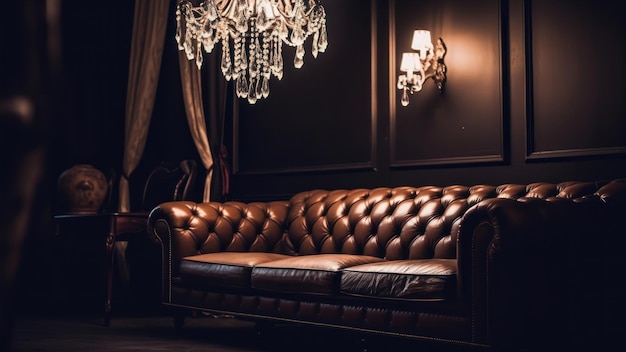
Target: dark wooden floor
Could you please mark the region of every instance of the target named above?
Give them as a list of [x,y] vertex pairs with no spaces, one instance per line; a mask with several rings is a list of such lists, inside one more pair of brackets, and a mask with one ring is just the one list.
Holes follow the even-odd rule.
[[167,316],[129,316],[112,318],[110,327],[104,326],[100,316],[86,315],[65,315],[61,316],[28,314],[18,317],[13,332],[13,352],[57,351],[72,352],[138,351],[183,352],[215,351],[219,352],[316,351],[368,352],[381,351],[462,351],[458,348],[438,347],[419,341],[407,341],[399,338],[363,335],[351,332],[296,325],[275,325],[261,334],[255,323],[228,318],[200,317],[187,319],[183,328],[179,330],[174,328],[172,319]]

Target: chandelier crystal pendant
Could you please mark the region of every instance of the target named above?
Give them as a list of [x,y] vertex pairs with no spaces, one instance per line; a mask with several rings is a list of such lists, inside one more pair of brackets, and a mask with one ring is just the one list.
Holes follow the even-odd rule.
[[189,60],[195,59],[197,67],[201,69],[203,61],[203,50],[210,54],[217,43],[221,41],[221,70],[226,80],[234,80],[236,93],[239,98],[246,98],[250,104],[255,104],[258,99],[267,98],[270,92],[269,81],[272,74],[280,80],[283,76],[283,65],[282,47],[283,43],[296,48],[294,60],[294,67],[299,68],[303,67],[305,53],[304,44],[308,37],[312,36],[312,54],[315,59],[319,53],[324,52],[328,45],[326,27],[326,15],[324,7],[316,0],[205,0],[196,7],[188,0],[182,0],[176,9],[176,40],[180,51],[184,50]]

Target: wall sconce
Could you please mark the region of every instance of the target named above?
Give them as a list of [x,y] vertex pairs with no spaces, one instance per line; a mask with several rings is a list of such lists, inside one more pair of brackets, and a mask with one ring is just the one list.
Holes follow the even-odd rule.
[[397,85],[398,89],[403,90],[401,101],[402,106],[407,106],[409,103],[409,95],[421,90],[425,81],[430,78],[434,79],[437,89],[442,90],[446,80],[446,67],[444,63],[444,59],[447,49],[442,39],[438,39],[436,47],[432,46],[430,30],[415,30],[413,36],[411,48],[417,52],[406,52],[402,54],[402,59],[400,67],[401,71],[407,73],[399,75]]

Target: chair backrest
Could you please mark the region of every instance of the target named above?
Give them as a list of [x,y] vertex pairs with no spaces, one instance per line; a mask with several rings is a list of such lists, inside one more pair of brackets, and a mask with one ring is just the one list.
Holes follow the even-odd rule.
[[193,190],[197,173],[197,163],[193,160],[184,160],[179,163],[173,163],[163,162],[150,172],[146,180],[143,193],[142,202],[142,210],[146,211],[150,211],[159,204],[164,202],[171,201],[188,200]]

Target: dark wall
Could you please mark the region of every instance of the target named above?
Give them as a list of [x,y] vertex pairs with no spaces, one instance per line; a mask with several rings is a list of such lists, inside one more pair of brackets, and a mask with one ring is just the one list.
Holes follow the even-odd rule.
[[50,92],[53,108],[50,112],[49,121],[50,126],[49,135],[48,182],[52,204],[52,212],[58,212],[56,185],[58,176],[65,170],[76,164],[91,164],[101,170],[108,176],[114,173],[118,175],[121,169],[122,159],[126,94],[134,2],[123,2],[113,7],[104,3],[94,4],[90,7],[76,0],[63,0],[47,4],[50,12],[53,8],[51,4],[58,4],[58,26],[49,28],[47,40],[54,51],[58,52],[59,60],[56,70],[55,89]]
[[[626,127],[623,80],[626,30],[621,17],[625,13],[615,2],[605,1],[600,6],[595,2],[497,0],[465,1],[374,1],[344,0],[324,3],[328,17],[329,49],[315,60],[309,55],[301,72],[287,72],[281,82],[273,82],[270,98],[251,107],[243,102],[234,118],[234,170],[231,197],[237,199],[267,199],[311,188],[362,187],[459,183],[463,184],[606,179],[626,176]],[[401,52],[410,50],[410,37],[413,29],[430,29],[434,40],[441,36],[447,47],[448,78],[443,95],[438,92],[431,81],[403,108],[399,103],[401,92],[395,88]],[[285,49],[286,63],[293,55]]]
[[[135,2],[128,1],[112,6],[105,3],[89,6],[75,0],[64,0],[60,3],[59,52],[62,58],[59,70],[58,88],[55,92],[57,111],[51,116],[49,182],[50,188],[55,188],[58,176],[66,169],[78,163],[92,164],[109,176],[117,180],[121,176],[124,144],[124,131],[129,60]],[[175,24],[174,7],[176,1],[172,1],[167,33],[153,115],[143,157],[134,173],[130,175],[131,191],[131,209],[140,207],[144,181],[150,171],[162,161],[199,158],[190,135],[183,106],[178,67],[177,45],[174,39]],[[106,205],[109,209],[117,210],[117,188],[114,188],[110,203]],[[52,193],[52,212],[59,211],[55,189]]]
[[[482,0],[478,1],[340,0],[323,2],[327,12],[329,48],[315,59],[310,55],[310,41],[306,46],[305,66],[298,70],[291,68],[294,48],[284,47],[285,74],[282,80],[271,79],[271,96],[251,106],[245,100],[235,105],[226,122],[225,134],[232,171],[229,199],[272,199],[310,188],[341,188],[458,183],[462,184],[605,179],[626,176],[624,73],[626,30],[622,18],[624,13],[614,1],[589,1],[572,3],[564,0]],[[51,187],[58,174],[75,163],[86,162],[119,172],[121,168],[126,84],[134,2],[83,11],[71,1],[63,1],[63,112],[53,119],[50,178]],[[137,186],[149,168],[160,161],[198,157],[189,134],[181,98],[172,6],[156,103],[144,159],[130,181],[136,199]],[[412,96],[410,106],[402,108],[396,82],[401,52],[409,50],[412,29],[430,29],[434,39],[441,37],[447,46],[448,80],[442,95],[429,80],[422,91]]]

